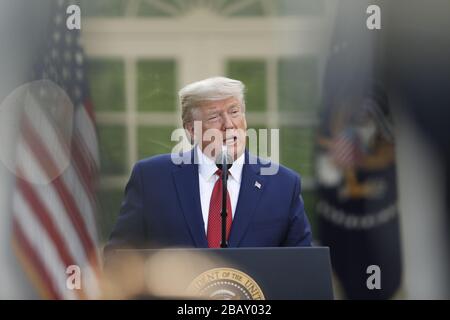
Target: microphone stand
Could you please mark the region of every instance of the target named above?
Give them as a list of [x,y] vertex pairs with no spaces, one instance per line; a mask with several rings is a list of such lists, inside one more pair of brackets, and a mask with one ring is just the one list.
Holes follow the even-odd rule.
[[227,164],[227,150],[226,146],[222,146],[222,161],[221,165],[222,173],[221,177],[222,181],[222,201],[221,220],[222,224],[221,225],[222,229],[221,236],[221,243],[220,248],[227,248],[228,244],[226,236],[227,218],[227,189],[228,171],[232,164]]

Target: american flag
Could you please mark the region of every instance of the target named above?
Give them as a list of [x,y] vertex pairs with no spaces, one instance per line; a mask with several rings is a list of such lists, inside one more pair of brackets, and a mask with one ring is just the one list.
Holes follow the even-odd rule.
[[360,160],[362,155],[361,150],[359,146],[360,145],[359,140],[355,132],[351,129],[346,129],[336,137],[333,139],[332,144],[331,154],[335,164],[343,168],[350,168],[354,167]]
[[[85,72],[84,55],[80,42],[80,30],[69,30],[66,25],[66,8],[74,2],[55,1],[46,41],[37,57],[32,77],[33,81],[28,84],[19,119],[16,161],[16,181],[12,198],[13,221],[12,226],[12,241],[14,250],[25,271],[43,298],[56,299],[87,299],[99,297],[99,262],[97,248],[95,184],[99,159],[93,107],[89,98]],[[65,273],[70,265],[78,266],[81,273]],[[81,286],[77,290],[76,279],[81,280]],[[70,278],[73,275],[80,278]]]

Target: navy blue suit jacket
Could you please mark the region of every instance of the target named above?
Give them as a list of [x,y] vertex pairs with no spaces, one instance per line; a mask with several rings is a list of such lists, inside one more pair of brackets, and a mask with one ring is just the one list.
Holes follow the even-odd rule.
[[[174,247],[208,247],[201,207],[199,189],[198,164],[174,164],[169,153],[142,160],[135,165],[125,191],[125,195],[117,222],[105,250],[126,247],[151,248]],[[263,165],[259,162],[255,164],[249,164],[249,158],[256,160],[246,150],[238,201],[229,237],[229,247],[266,247],[289,246],[311,246],[311,230],[300,194],[301,184],[299,176],[293,171],[280,165],[278,173],[274,175],[261,175],[260,169]],[[256,181],[260,184],[260,188],[254,185]],[[190,152],[189,156],[193,157],[194,152]]]

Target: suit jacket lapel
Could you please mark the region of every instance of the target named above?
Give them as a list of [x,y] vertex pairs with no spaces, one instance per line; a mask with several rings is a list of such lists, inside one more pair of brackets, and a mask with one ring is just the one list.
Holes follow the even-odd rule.
[[203,216],[201,210],[199,190],[198,171],[198,165],[191,162],[193,164],[180,164],[173,172],[173,176],[177,191],[177,193],[186,222],[189,227],[191,235],[197,247],[208,247],[204,226]]
[[255,213],[255,208],[264,190],[264,176],[261,176],[259,170],[260,166],[257,164],[249,164],[249,155],[246,150],[245,161],[242,173],[242,178],[236,210],[233,221],[229,239],[229,247],[237,247],[245,233]]

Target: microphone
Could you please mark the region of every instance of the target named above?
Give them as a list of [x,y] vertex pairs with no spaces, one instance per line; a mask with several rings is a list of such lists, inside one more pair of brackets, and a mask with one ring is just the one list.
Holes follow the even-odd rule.
[[227,147],[226,145],[222,145],[222,148],[220,153],[216,158],[216,165],[221,171],[223,167],[226,167],[228,171],[231,167],[233,162],[233,158],[232,157],[228,152]]
[[[216,159],[216,165],[222,172],[220,179],[222,179],[222,196],[221,225],[221,243],[220,248],[227,248],[228,244],[226,236],[226,232],[227,210],[227,190],[228,170],[231,168],[233,160],[231,156],[228,152],[226,145],[222,145],[222,149],[220,154]],[[225,170],[222,168],[226,168]]]

